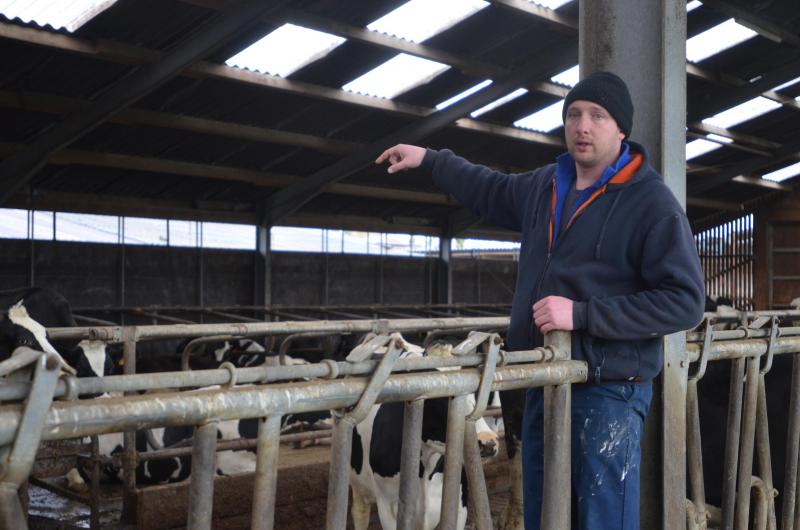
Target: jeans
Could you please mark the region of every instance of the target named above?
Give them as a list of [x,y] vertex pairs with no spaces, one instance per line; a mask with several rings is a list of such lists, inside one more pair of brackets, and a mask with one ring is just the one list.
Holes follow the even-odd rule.
[[[644,422],[652,396],[652,383],[622,383],[572,385],[572,425],[571,432],[572,528],[576,530],[639,530],[641,438]],[[525,530],[540,530],[543,483],[543,389],[527,390],[522,429],[522,443]]]

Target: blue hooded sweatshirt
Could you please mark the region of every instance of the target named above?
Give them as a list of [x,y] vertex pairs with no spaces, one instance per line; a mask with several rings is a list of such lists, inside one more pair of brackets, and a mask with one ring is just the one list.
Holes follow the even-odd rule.
[[512,351],[542,346],[544,338],[532,320],[532,304],[551,294],[573,299],[572,359],[587,361],[591,382],[650,381],[661,371],[663,360],[663,335],[695,327],[702,318],[705,298],[703,276],[693,237],[683,210],[658,173],[649,166],[646,150],[636,143],[626,142],[622,163],[628,156],[631,161],[611,167],[588,197],[581,196],[565,230],[558,234],[557,198],[566,192],[556,178],[556,163],[520,174],[506,174],[471,163],[448,150],[427,150],[422,166],[432,172],[434,182],[479,216],[496,225],[521,232],[521,251],[506,347]]

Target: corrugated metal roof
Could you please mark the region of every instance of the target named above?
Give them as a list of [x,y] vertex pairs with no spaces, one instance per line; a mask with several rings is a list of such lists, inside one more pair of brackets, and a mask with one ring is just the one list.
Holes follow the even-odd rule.
[[[156,205],[166,212],[176,203],[182,216],[256,220],[265,200],[279,189],[274,176],[298,182],[431,113],[437,104],[481,82],[539,57],[536,80],[552,84],[551,77],[574,67],[577,59],[577,29],[502,2],[494,2],[424,41],[421,54],[450,68],[389,101],[342,92],[341,87],[407,50],[408,42],[367,30],[367,26],[402,5],[403,0],[293,0],[225,41],[200,64],[187,68],[52,157],[31,183],[37,201],[52,206],[99,208],[98,197],[122,209],[149,211]],[[141,66],[157,62],[187,39],[217,21],[229,3],[219,0],[120,0],[71,34],[15,19],[0,23],[0,121],[0,156],[9,156],[108,90],[121,86]],[[472,160],[511,172],[549,164],[562,149],[560,124],[545,136],[513,126],[523,118],[558,102],[563,95],[553,83],[548,91],[527,88],[528,92],[475,118],[433,131],[418,142],[436,148],[447,147]],[[445,202],[393,197],[391,189],[429,194],[438,193],[428,176],[416,171],[388,177],[381,168],[365,166],[304,206],[294,218],[333,226],[357,223],[359,219],[385,227],[388,219],[405,230],[416,220],[428,231],[458,210]],[[758,35],[699,62],[706,76],[688,76],[689,141],[722,131],[697,129],[696,123],[722,111],[704,112],[715,101],[730,100],[732,106],[753,98],[736,95],[753,80],[799,63],[800,52],[789,36],[779,43]],[[763,174],[785,167],[790,161],[767,157],[800,136],[800,117],[793,99],[800,95],[800,83],[780,89],[786,100],[782,107],[739,124],[726,123],[735,141],[691,160],[689,184],[764,156]],[[328,53],[288,74],[285,79],[223,66],[224,61],[285,23],[305,27],[347,39]],[[771,27],[795,35],[800,15],[793,0],[750,3],[743,0],[727,0],[727,5],[742,8]],[[740,203],[773,192],[733,182],[694,194],[695,198]],[[704,4],[688,14],[687,31],[691,38],[732,18]],[[557,8],[559,16],[577,21],[578,5],[574,1]],[[699,219],[716,210],[689,205],[690,218]]]

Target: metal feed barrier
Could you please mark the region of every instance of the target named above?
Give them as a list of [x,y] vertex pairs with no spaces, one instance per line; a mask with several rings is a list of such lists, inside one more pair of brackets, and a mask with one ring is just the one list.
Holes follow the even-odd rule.
[[[171,326],[146,326],[134,328],[72,328],[51,331],[54,337],[92,338],[124,343],[125,371],[134,371],[137,340],[222,334],[245,336],[323,331],[378,332],[375,338],[352,351],[346,363],[329,361],[309,365],[222,369],[79,379],[60,375],[54,357],[22,347],[0,366],[0,375],[11,374],[0,387],[0,408],[0,444],[3,467],[0,471],[0,523],[6,528],[25,528],[25,519],[16,492],[29,474],[39,442],[126,431],[126,484],[135,487],[135,459],[132,437],[136,430],[167,426],[196,425],[187,527],[211,528],[216,422],[244,418],[260,418],[251,528],[272,528],[281,417],[286,414],[325,410],[337,411],[332,446],[327,521],[328,528],[345,528],[352,428],[376,402],[406,401],[401,480],[399,528],[411,528],[414,516],[423,399],[451,397],[448,418],[441,528],[455,528],[462,463],[466,465],[477,528],[491,529],[491,519],[474,426],[486,406],[489,391],[544,386],[549,397],[546,472],[552,485],[545,494],[544,518],[548,528],[569,528],[569,502],[565,503],[562,491],[569,491],[569,402],[570,384],[587,380],[585,363],[569,360],[569,335],[553,334],[547,347],[527,351],[503,352],[499,335],[476,331],[456,348],[451,358],[399,359],[402,344],[388,335],[392,332],[472,327],[499,327],[508,319],[453,319],[429,320],[305,322]],[[77,400],[81,394],[126,393],[124,397]],[[137,395],[141,390],[184,389],[180,392]],[[476,393],[475,410],[466,410],[467,394]],[[461,370],[439,371],[435,368],[461,366]],[[212,385],[220,387],[206,390],[187,390]],[[378,348],[386,348],[386,354],[375,356]]]
[[[698,364],[688,379],[686,400],[687,412],[688,498],[686,502],[686,525],[689,530],[700,530],[711,527],[727,530],[745,530],[751,527],[751,492],[756,501],[752,516],[753,528],[760,530],[800,530],[800,518],[796,507],[798,503],[798,449],[800,442],[800,328],[792,325],[779,327],[779,318],[793,324],[800,320],[800,311],[766,311],[739,313],[737,329],[713,330],[713,323],[727,320],[708,313],[703,333],[688,333],[688,360]],[[706,506],[703,471],[701,448],[698,389],[709,362],[731,361],[731,380],[729,389],[721,507]],[[775,355],[793,354],[790,403],[785,403],[788,422],[783,492],[774,491],[767,412],[767,390],[765,377],[772,368]],[[775,498],[781,492],[783,496],[781,521],[776,520]],[[760,478],[752,475],[754,457],[761,474]]]
[[[222,335],[253,337],[305,333],[375,332],[381,338],[353,352],[348,362],[276,367],[236,368],[157,374],[140,374],[84,379],[59,374],[59,365],[51,356],[22,347],[0,366],[0,402],[0,480],[0,524],[8,528],[24,528],[24,516],[17,498],[17,488],[26,479],[39,441],[129,430],[125,459],[128,487],[134,488],[136,456],[132,437],[136,429],[173,425],[196,425],[188,523],[191,528],[210,528],[213,490],[213,452],[217,444],[215,422],[246,417],[261,417],[257,444],[258,452],[252,518],[253,528],[272,528],[273,522],[280,417],[285,414],[330,409],[339,411],[334,429],[328,505],[328,528],[343,528],[346,520],[349,454],[352,428],[373,402],[406,401],[405,432],[409,441],[418,433],[422,399],[451,396],[446,460],[442,518],[442,529],[454,526],[461,464],[466,463],[477,529],[491,526],[481,467],[476,463],[473,420],[484,406],[488,390],[547,386],[550,418],[547,442],[544,515],[547,528],[569,528],[569,504],[562,494],[569,491],[569,384],[586,379],[584,365],[568,359],[569,336],[544,348],[521,352],[502,352],[494,334],[474,334],[452,358],[397,359],[397,348],[388,333],[465,328],[492,329],[507,325],[507,318],[340,321],[51,329],[53,337],[91,338],[124,343],[126,373],[136,371],[136,343],[141,340]],[[800,438],[800,364],[794,355],[782,520],[776,522],[767,429],[764,375],[770,370],[774,356],[800,352],[800,327],[779,327],[773,317],[800,320],[800,312],[740,313],[738,329],[687,333],[686,361],[696,364],[686,382],[688,478],[687,528],[694,530],[713,524],[736,530],[748,528],[751,487],[755,493],[755,528],[800,530],[797,481]],[[726,474],[721,511],[705,505],[700,449],[697,387],[708,363],[731,359],[734,369],[728,420]],[[408,479],[418,447],[404,440],[399,528],[411,528],[415,481]],[[135,395],[109,399],[76,400],[80,395],[108,392],[135,392],[168,388],[181,390],[171,394]],[[463,396],[477,391],[477,409],[466,411]],[[390,352],[376,359],[373,353],[379,343]],[[757,459],[762,477],[752,477],[754,455]],[[679,466],[665,464],[664,473],[679,472]],[[188,389],[221,384],[219,389],[196,391]],[[434,371],[445,366],[462,366],[460,371]]]

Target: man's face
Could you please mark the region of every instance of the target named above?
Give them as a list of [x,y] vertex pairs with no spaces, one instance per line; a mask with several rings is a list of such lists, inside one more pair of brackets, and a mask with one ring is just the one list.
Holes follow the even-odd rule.
[[570,104],[565,116],[565,136],[568,150],[578,165],[586,169],[610,166],[618,156],[624,136],[611,114],[603,107],[591,101],[577,100]]

